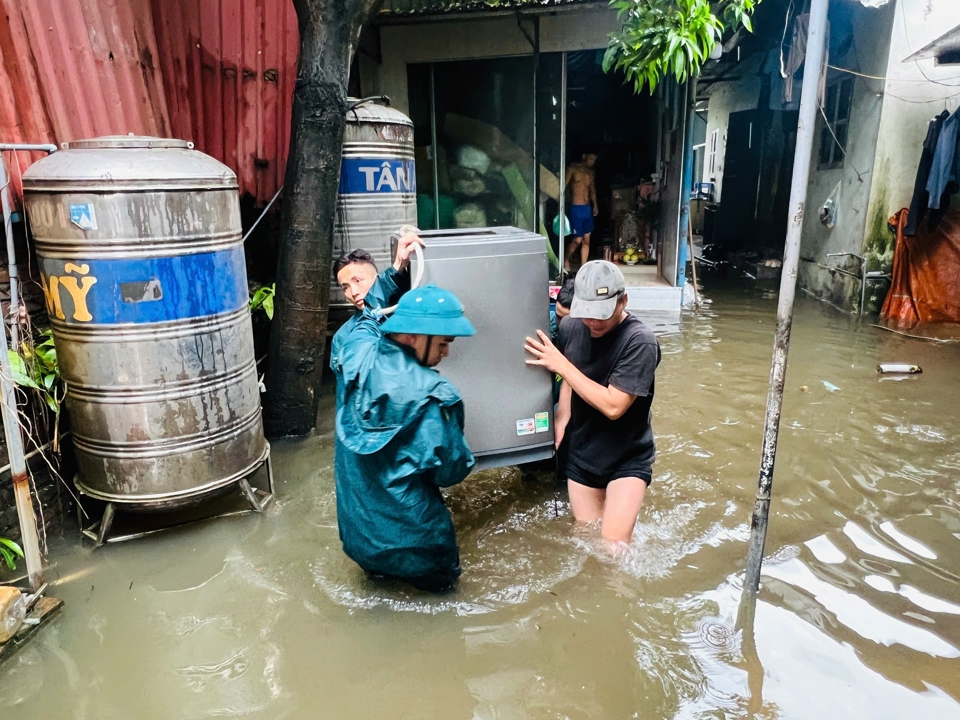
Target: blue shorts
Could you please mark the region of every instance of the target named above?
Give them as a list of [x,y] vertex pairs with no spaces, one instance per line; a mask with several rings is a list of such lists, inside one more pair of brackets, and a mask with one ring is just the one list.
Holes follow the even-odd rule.
[[594,230],[594,219],[592,206],[588,205],[572,205],[570,208],[571,234],[574,237],[583,237]]

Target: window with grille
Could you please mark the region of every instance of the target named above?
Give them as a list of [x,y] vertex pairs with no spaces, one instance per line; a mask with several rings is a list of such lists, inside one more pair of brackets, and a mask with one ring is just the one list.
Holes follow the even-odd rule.
[[842,167],[848,139],[848,132],[854,84],[854,78],[846,78],[828,86],[823,110],[826,117],[826,121],[821,117],[822,126],[819,159],[819,168],[825,169]]

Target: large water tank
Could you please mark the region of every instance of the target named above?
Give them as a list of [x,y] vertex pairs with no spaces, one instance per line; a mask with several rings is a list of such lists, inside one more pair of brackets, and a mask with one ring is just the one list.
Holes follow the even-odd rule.
[[454,292],[464,304],[466,314],[478,332],[474,337],[460,338],[450,346],[450,354],[437,369],[452,381],[464,397],[466,438],[477,460],[477,470],[551,458],[554,451],[553,405],[553,376],[542,368],[525,365],[524,339],[540,329],[549,332],[548,263],[545,238],[537,234],[512,227],[427,231],[420,234],[425,243],[425,266],[422,284],[433,284]]
[[[334,262],[340,255],[355,249],[363,249],[370,253],[381,270],[391,264],[390,235],[403,225],[417,225],[413,124],[408,117],[396,110],[367,101],[351,100],[344,137],[333,251]],[[348,304],[334,278],[330,302],[335,305]]]
[[266,457],[250,316],[236,177],[230,169],[183,141],[133,136],[112,136],[74,142],[31,166],[23,178],[25,204],[33,236],[61,371],[68,388],[67,399],[78,466],[78,485],[83,494],[130,509],[153,510],[189,505],[226,488],[257,467]]

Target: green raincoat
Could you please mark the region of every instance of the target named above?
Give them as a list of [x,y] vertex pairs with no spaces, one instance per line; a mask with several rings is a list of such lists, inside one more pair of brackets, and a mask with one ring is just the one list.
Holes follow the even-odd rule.
[[461,483],[475,463],[463,435],[464,413],[461,396],[455,387],[434,370],[420,365],[411,351],[384,337],[381,326],[384,319],[365,309],[340,347],[340,380],[343,384],[343,401],[336,415],[336,490],[339,533],[346,553],[368,572],[398,577],[422,587],[436,589],[450,584],[460,575],[459,556],[453,524],[439,489]]

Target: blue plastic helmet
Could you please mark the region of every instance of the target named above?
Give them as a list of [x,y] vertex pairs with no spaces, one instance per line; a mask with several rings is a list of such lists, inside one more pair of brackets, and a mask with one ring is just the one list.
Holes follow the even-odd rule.
[[387,334],[396,333],[436,336],[455,337],[473,336],[477,333],[469,320],[465,317],[463,305],[453,293],[432,285],[412,290],[403,295],[395,311],[382,327],[382,331]]

